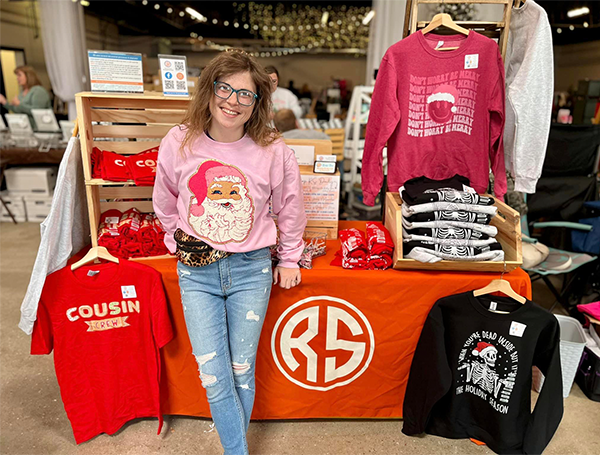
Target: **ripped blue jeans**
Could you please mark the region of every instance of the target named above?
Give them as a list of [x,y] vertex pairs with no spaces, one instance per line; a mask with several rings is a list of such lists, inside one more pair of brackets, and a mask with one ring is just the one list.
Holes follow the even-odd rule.
[[199,366],[200,378],[207,395],[213,419],[226,455],[248,454],[246,437],[255,396],[255,362],[258,344],[272,286],[272,269],[269,247],[254,251],[234,254],[204,267],[191,267],[178,262],[177,267],[184,314],[193,353]]

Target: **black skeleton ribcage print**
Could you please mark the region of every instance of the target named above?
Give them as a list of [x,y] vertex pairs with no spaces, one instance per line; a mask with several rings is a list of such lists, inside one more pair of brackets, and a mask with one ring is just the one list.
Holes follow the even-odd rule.
[[448,202],[469,204],[478,205],[492,205],[494,201],[489,197],[481,196],[476,193],[458,191],[450,188],[443,188],[445,189],[431,190],[426,190],[425,193],[433,193],[437,195],[439,202]]
[[457,221],[474,223],[481,224],[489,224],[491,217],[490,215],[483,213],[470,212],[462,211],[448,211],[438,211],[434,212],[434,216],[436,221]]
[[450,227],[448,228],[432,228],[432,236],[435,238],[442,239],[471,240],[481,239],[485,235],[482,233],[471,229],[463,228]]
[[477,247],[467,246],[458,245],[450,243],[451,244],[433,244],[435,251],[451,256],[465,258],[474,256],[486,252],[491,251],[491,248],[488,246]]

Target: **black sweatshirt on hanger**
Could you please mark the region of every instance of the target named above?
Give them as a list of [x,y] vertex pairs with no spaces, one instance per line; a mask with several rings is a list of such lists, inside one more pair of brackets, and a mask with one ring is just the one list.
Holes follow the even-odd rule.
[[[472,291],[443,298],[437,301],[428,315],[417,346],[412,364],[405,397],[403,413],[404,423],[402,431],[408,435],[426,433],[454,439],[473,438],[484,442],[494,451],[501,454],[540,454],[551,439],[561,420],[563,412],[562,381],[559,347],[560,343],[560,330],[557,318],[529,300],[521,304],[509,298],[490,295],[474,297]],[[531,369],[535,364],[545,375],[545,381],[533,412],[531,412]],[[502,314],[491,312],[489,308],[510,313]]]

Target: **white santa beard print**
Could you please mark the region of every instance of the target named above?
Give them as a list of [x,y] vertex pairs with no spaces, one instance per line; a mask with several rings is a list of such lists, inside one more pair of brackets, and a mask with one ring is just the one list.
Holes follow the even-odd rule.
[[[189,224],[199,236],[208,240],[214,243],[222,244],[232,242],[241,242],[246,239],[253,225],[253,204],[245,189],[239,188],[241,199],[237,201],[233,199],[221,199],[218,203],[206,197],[201,205],[204,209],[204,213],[200,216],[195,216],[190,213],[189,220]],[[192,204],[197,204],[196,198],[192,198]],[[224,206],[225,203],[231,203],[230,208]]]

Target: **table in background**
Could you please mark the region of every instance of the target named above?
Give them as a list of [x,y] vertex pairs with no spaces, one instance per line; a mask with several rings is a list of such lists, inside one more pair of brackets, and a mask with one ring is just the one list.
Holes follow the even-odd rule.
[[[430,309],[439,298],[485,286],[500,274],[482,273],[413,271],[355,271],[329,265],[340,245],[338,240],[328,242],[327,256],[315,259],[313,270],[302,270],[302,284],[290,290],[273,289],[261,337],[256,368],[256,397],[253,419],[344,418],[398,418],[402,416],[402,405],[412,358],[422,327]],[[167,414],[209,417],[209,409],[187,334],[180,298],[175,258],[143,260],[162,274],[175,330],[175,338],[162,351],[164,366],[161,385],[162,411]],[[522,269],[504,275],[518,294],[531,298],[531,281]],[[340,229],[351,227],[364,228],[365,222],[340,222]],[[289,340],[294,340],[299,348],[289,348]],[[300,337],[304,334],[312,340],[304,343]]]
[[50,164],[59,165],[66,150],[66,146],[63,148],[55,148],[51,149],[47,152],[39,152],[38,148],[6,148],[0,149],[0,157],[5,160],[7,165],[18,165],[41,164]]

